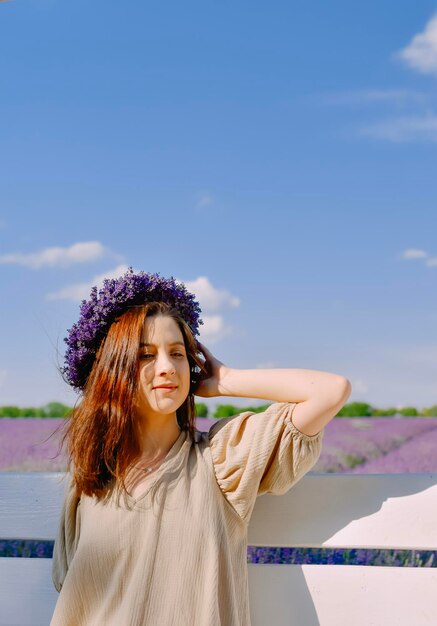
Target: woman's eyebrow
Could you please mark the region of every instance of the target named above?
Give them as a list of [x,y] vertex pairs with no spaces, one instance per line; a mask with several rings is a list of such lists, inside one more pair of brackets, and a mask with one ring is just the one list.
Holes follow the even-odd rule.
[[[149,343],[140,343],[140,347],[156,347],[155,344]],[[180,345],[183,347],[185,347],[183,342],[177,341],[175,342],[171,342],[167,345]]]

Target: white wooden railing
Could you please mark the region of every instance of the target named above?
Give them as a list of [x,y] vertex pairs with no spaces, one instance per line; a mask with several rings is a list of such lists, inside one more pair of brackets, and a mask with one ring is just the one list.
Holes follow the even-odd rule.
[[[263,495],[257,499],[249,527],[248,546],[352,548],[384,548],[416,550],[437,550],[437,474],[380,474],[372,475],[322,474],[309,472],[287,493],[281,496]],[[248,563],[250,600],[252,626],[437,626],[437,567],[391,567],[387,566],[262,564]],[[66,483],[63,473],[36,472],[16,473],[2,472],[0,476],[0,539],[22,539],[55,540]],[[58,596],[51,579],[51,558],[14,558],[2,557],[0,561],[0,626],[48,626]]]

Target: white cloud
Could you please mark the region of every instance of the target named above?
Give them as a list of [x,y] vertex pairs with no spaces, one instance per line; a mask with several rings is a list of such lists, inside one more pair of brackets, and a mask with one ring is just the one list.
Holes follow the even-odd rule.
[[433,267],[437,266],[437,257],[430,257],[424,250],[416,249],[408,249],[403,252],[402,257],[404,259],[410,260],[413,259],[426,259],[425,264],[429,267]]
[[[211,312],[217,311],[225,306],[238,307],[241,301],[225,290],[215,289],[206,276],[202,276],[192,281],[188,281],[175,277],[176,282],[183,282],[187,290],[192,293],[199,302],[202,311]],[[68,299],[76,301],[80,301],[85,298],[88,298],[92,287],[95,285],[99,288],[103,286],[103,282],[105,278],[117,278],[126,272],[129,266],[123,264],[111,270],[96,276],[90,281],[70,285],[54,293],[48,294],[47,298],[51,300],[56,299]],[[210,324],[214,325],[216,323],[211,320]],[[135,272],[140,271],[133,268]]]
[[204,324],[199,326],[200,339],[201,343],[206,342],[210,344],[214,343],[232,334],[232,328],[226,324],[222,315],[205,315],[203,314],[199,317],[203,320]]
[[104,278],[118,278],[128,270],[128,265],[119,265],[119,266],[102,274],[95,276],[91,281],[87,282],[78,283],[64,287],[58,291],[47,294],[46,299],[51,300],[57,300],[62,299],[71,300],[76,302],[80,302],[84,299],[88,299],[90,295],[92,287],[95,285],[99,290],[103,285]]
[[213,199],[211,195],[207,193],[202,193],[201,195],[200,193],[198,200],[196,204],[196,208],[203,208],[210,205],[213,201]]
[[427,101],[427,96],[421,93],[403,89],[368,89],[366,90],[349,91],[322,95],[320,97],[322,104],[333,105],[354,105],[378,103],[383,103],[385,102],[397,105],[404,105],[411,102],[415,103]]
[[210,313],[218,312],[225,307],[239,307],[241,303],[239,299],[226,290],[221,290],[214,287],[206,276],[201,276],[192,281],[188,281],[176,278],[177,281],[183,281],[188,291],[194,294],[195,298],[199,303],[202,312],[200,316],[205,324],[199,326],[200,340],[205,342],[214,343],[232,334],[232,328],[226,324],[223,316],[219,314],[211,315]]
[[429,74],[437,74],[437,15],[434,15],[427,23],[423,32],[415,35],[409,44],[404,49],[399,52],[395,53],[395,58],[399,58],[404,61],[412,68],[422,73]]
[[360,135],[390,141],[397,143],[404,143],[414,141],[437,141],[437,115],[431,114],[423,116],[400,117],[373,124],[363,128],[358,131]]
[[[202,309],[208,311],[215,311],[220,309],[224,306],[239,307],[241,301],[226,290],[215,289],[206,276],[202,276],[192,281],[183,281],[188,291],[194,294]],[[177,278],[177,281],[182,280]]]
[[[187,290],[194,295],[200,306],[202,312],[200,317],[204,323],[199,326],[200,340],[214,343],[233,333],[232,328],[226,324],[223,316],[217,313],[224,307],[236,307],[240,306],[240,300],[225,290],[216,289],[204,275],[192,281],[188,281],[175,277],[176,282],[183,282]],[[55,292],[47,294],[46,299],[51,300],[68,300],[79,302],[89,298],[91,290],[94,285],[99,289],[103,286],[104,278],[118,278],[127,271],[128,265],[120,265],[112,270],[96,276],[91,281],[69,285]],[[139,271],[134,268],[134,272]]]
[[38,269],[45,266],[54,267],[68,267],[80,263],[84,263],[94,261],[103,257],[107,252],[106,248],[98,241],[93,241],[89,242],[82,242],[74,244],[69,247],[54,247],[46,248],[35,253],[26,254],[20,253],[8,254],[0,256],[0,263],[5,264],[17,264],[34,269]]
[[427,257],[427,253],[425,251],[417,249],[408,249],[403,252],[402,257],[402,258],[406,259],[410,259],[423,258]]
[[367,393],[369,389],[369,387],[365,380],[352,378],[350,381],[354,393]]

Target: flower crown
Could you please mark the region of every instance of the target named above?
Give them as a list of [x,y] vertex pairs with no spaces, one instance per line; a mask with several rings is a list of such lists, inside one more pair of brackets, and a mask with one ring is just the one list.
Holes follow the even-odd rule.
[[130,306],[155,301],[165,302],[177,309],[192,331],[193,335],[199,335],[198,326],[204,323],[199,317],[200,307],[193,294],[189,293],[182,282],[176,283],[172,276],[167,279],[162,277],[157,273],[148,273],[141,271],[135,275],[131,266],[124,275],[116,279],[105,279],[98,294],[96,285],[92,288],[89,301],[83,300],[80,309],[81,313],[79,321],[68,330],[68,335],[64,340],[68,346],[65,356],[65,365],[61,370],[68,383],[77,390],[83,389],[85,385],[93,364],[97,352],[113,321]]

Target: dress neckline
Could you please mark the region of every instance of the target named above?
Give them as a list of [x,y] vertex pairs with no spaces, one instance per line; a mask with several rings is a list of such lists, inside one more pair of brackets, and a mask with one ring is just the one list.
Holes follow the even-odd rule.
[[[179,435],[158,467],[150,476],[145,475],[144,488],[138,496],[134,496],[127,492],[123,494],[125,498],[130,504],[134,505],[144,499],[159,479],[165,470],[167,470],[178,455],[179,452],[185,443],[189,441],[188,431],[182,430]],[[143,480],[141,480],[139,484],[142,484]]]

